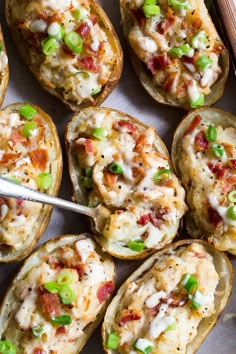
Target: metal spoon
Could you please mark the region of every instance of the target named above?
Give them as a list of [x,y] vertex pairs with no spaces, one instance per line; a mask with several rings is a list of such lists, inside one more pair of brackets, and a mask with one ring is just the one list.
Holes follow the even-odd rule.
[[101,234],[105,225],[105,224],[111,213],[108,209],[101,204],[94,208],[91,208],[68,201],[55,197],[50,196],[45,193],[39,192],[24,186],[15,183],[6,178],[0,177],[0,196],[5,197],[18,198],[35,202],[52,205],[61,208],[69,210],[89,216],[93,219],[95,225],[95,229]]

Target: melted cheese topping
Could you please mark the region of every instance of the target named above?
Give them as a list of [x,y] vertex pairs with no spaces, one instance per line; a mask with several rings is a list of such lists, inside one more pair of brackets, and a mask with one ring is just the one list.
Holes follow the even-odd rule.
[[[111,327],[109,331],[115,333],[119,336],[119,343],[116,351],[123,354],[132,352],[133,344],[142,339],[140,344],[145,343],[151,343],[153,348],[150,353],[166,354],[167,353],[186,353],[186,346],[192,341],[197,334],[197,329],[201,320],[214,314],[214,299],[219,278],[213,263],[212,256],[207,252],[203,246],[195,243],[188,246],[180,248],[172,254],[162,255],[151,269],[134,282],[130,282],[125,292],[122,296],[114,314],[114,323],[110,321]],[[202,302],[198,310],[191,310],[187,291],[182,287],[181,282],[182,276],[187,273],[191,273],[198,281],[198,288],[202,293]]]
[[[81,115],[76,131],[76,136],[73,144],[80,168],[82,176],[89,167],[91,174],[91,188],[87,188],[88,202],[92,207],[101,202],[113,211],[105,226],[103,233],[108,242],[119,243],[123,247],[127,247],[130,241],[139,239],[143,241],[146,248],[158,248],[163,241],[171,239],[177,231],[180,220],[185,211],[184,192],[172,170],[168,179],[158,182],[154,182],[154,176],[159,170],[170,169],[168,158],[159,153],[155,145],[155,132],[153,128],[141,128],[131,123],[117,112],[108,113],[102,110],[99,112],[91,113],[89,117]],[[110,168],[113,163],[118,163],[122,170],[121,174],[111,173]],[[104,138],[100,139],[94,137],[93,132],[97,129],[103,130]]]
[[[215,142],[208,142],[205,137],[208,128],[211,123],[202,123],[191,133],[183,137],[182,144],[182,151],[179,157],[179,168],[181,172],[182,180],[183,184],[187,191],[187,200],[191,210],[191,215],[197,228],[202,235],[209,236],[217,248],[224,250],[235,249],[236,222],[228,216],[228,209],[233,205],[228,198],[228,194],[232,191],[236,189],[236,180],[235,173],[236,149],[235,145],[236,137],[236,129],[232,128],[224,128],[221,126],[216,126],[217,133]],[[223,152],[222,156],[216,156],[212,150],[213,144],[217,144],[223,148]]]
[[[15,296],[14,311],[11,312],[11,317],[6,328],[4,330],[4,338],[15,345],[19,354],[34,352],[34,349],[40,348],[44,354],[65,352],[66,353],[77,353],[77,340],[84,335],[84,328],[95,321],[100,311],[111,294],[111,290],[107,292],[107,297],[101,298],[99,292],[104,285],[109,284],[113,285],[114,270],[109,260],[102,258],[96,251],[94,242],[88,238],[84,238],[71,245],[62,246],[45,256],[45,261],[40,265],[32,269],[25,275],[24,279],[19,281],[16,286],[14,292]],[[56,282],[59,276],[64,274],[70,275],[71,281],[68,285],[74,294],[74,300],[68,305],[64,305],[60,299],[59,294],[51,294],[44,288],[45,284],[52,281]],[[51,322],[55,314],[57,315],[69,315],[72,323],[64,326],[56,326]],[[42,336],[35,338],[32,333],[33,326],[43,326],[43,332]],[[84,250],[86,250],[86,258],[84,255]],[[51,295],[55,298],[50,300]]]
[[[130,20],[130,26],[127,36],[130,44],[135,53],[141,61],[145,63],[153,78],[153,84],[163,90],[167,96],[174,99],[183,104],[196,102],[201,94],[209,95],[211,91],[211,87],[221,74],[221,69],[219,63],[219,59],[222,47],[219,37],[214,27],[209,19],[209,15],[203,1],[201,0],[187,0],[188,8],[185,10],[177,10],[169,4],[167,0],[156,2],[160,9],[160,15],[145,17],[143,10],[144,1],[122,0],[121,4],[125,12],[129,11]],[[172,54],[171,49],[178,48],[187,44],[190,46],[190,51],[179,56]],[[211,59],[215,56],[214,60],[204,68],[198,65],[198,61],[203,55]]]
[[[50,129],[38,112],[30,122],[36,122],[37,126],[30,137],[24,137],[22,133],[23,128],[28,121],[16,112],[9,113],[3,110],[0,114],[0,173],[3,177],[15,179],[20,183],[36,190],[40,190],[38,183],[38,176],[43,172],[50,173],[50,169],[49,152],[51,151],[53,142],[48,139],[50,133]],[[16,250],[21,248],[23,243],[32,232],[41,214],[42,208],[42,204],[25,201],[18,199],[10,199],[0,198],[0,242],[2,247],[9,246]]]
[[[110,41],[104,30],[99,24],[97,14],[93,12],[89,2],[69,0],[58,1],[54,0],[21,1],[11,0],[11,4],[13,21],[20,23],[20,30],[25,41],[29,43],[29,53],[31,64],[39,66],[38,76],[41,82],[47,87],[60,91],[65,100],[78,104],[85,100],[94,101],[94,92],[101,90],[107,83],[117,61],[110,43]],[[64,35],[74,30],[81,36],[83,44],[83,48],[82,52],[78,54],[65,44],[63,38],[60,38],[56,35],[61,32],[55,29],[62,28]],[[57,38],[57,48],[50,54],[45,56],[42,51],[42,40],[48,38],[48,34],[52,35],[56,31],[54,38]],[[77,11],[78,17],[73,15],[74,11]],[[51,18],[55,18],[55,22],[52,22]],[[33,44],[29,41],[33,37]],[[37,63],[34,61],[37,56]]]

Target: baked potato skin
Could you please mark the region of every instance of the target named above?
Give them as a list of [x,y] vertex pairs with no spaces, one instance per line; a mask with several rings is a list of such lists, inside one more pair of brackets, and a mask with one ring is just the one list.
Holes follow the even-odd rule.
[[[101,77],[101,84],[100,91],[96,94],[80,98],[75,92],[72,98],[71,90],[76,91],[76,87],[71,86],[67,91],[63,82],[58,88],[54,82],[46,81],[43,77],[40,67],[46,62],[47,58],[43,53],[40,42],[43,37],[46,38],[46,33],[40,35],[38,40],[38,47],[34,46],[34,42],[25,39],[18,23],[23,22],[13,16],[14,10],[14,0],[6,1],[5,9],[7,22],[12,34],[14,40],[24,61],[40,84],[46,91],[60,99],[64,104],[74,111],[78,111],[82,108],[92,106],[98,106],[103,102],[116,86],[121,76],[123,65],[123,52],[117,35],[108,17],[97,0],[90,0],[85,3],[79,0],[76,1],[77,5],[82,4],[82,7],[85,6],[89,7],[91,16],[96,18],[97,23],[100,29],[105,33],[106,39],[102,39],[109,44],[109,49],[112,53],[104,53],[108,56],[107,60],[104,56],[104,61],[109,67],[109,73],[106,73],[105,78]],[[92,74],[97,70],[91,62],[91,57],[98,57],[104,55],[101,48],[101,53],[90,51],[89,55],[83,54],[83,57],[89,58],[84,68],[80,68],[76,71],[86,71]],[[31,0],[33,1],[23,0],[22,7],[29,3],[29,8],[32,4],[39,12],[38,19],[45,10],[38,0]],[[59,61],[63,62],[69,58],[73,58],[74,54],[68,47],[62,57],[59,56]],[[55,17],[55,21],[59,21],[61,15],[53,14],[53,10],[50,14],[51,18]],[[61,76],[60,68],[63,72],[59,65],[58,70],[53,76]],[[75,69],[73,69],[73,75],[77,75]],[[82,85],[87,86],[87,82],[85,80]],[[32,57],[28,52],[32,51]],[[63,41],[62,46],[66,46]],[[75,85],[79,85],[79,80]],[[69,83],[70,77],[67,78]],[[69,8],[64,11],[69,11]]]
[[[115,257],[122,259],[139,259],[143,258],[168,244],[175,236],[183,215],[187,209],[184,200],[184,191],[172,171],[172,165],[167,148],[153,128],[122,112],[104,107],[98,108],[89,108],[82,110],[70,120],[65,131],[65,137],[70,177],[72,182],[73,190],[73,199],[80,204],[95,206],[99,203],[104,204],[111,212],[111,216],[107,221],[103,230],[103,235],[93,230],[97,241],[103,249]],[[84,171],[89,163],[86,156],[85,150],[78,150],[83,144],[83,137],[88,138],[88,142],[93,138],[94,149],[91,153],[91,161],[96,160],[88,169],[92,171],[93,188],[88,190],[82,183]],[[169,187],[174,189],[176,198],[172,199],[172,194],[168,199],[162,198],[158,191],[160,185],[164,186],[165,182],[156,185],[153,181],[153,175],[162,166],[167,166],[167,173],[170,173],[170,180],[166,182],[166,189],[164,193],[167,193]],[[121,160],[121,164],[128,166],[126,171],[130,169],[131,179],[125,175],[120,177],[109,172],[109,166],[114,159]],[[94,139],[90,131],[96,124],[98,118],[98,125],[107,128],[107,140]],[[163,230],[159,232],[156,228],[154,220],[149,219],[149,213],[157,215],[167,214],[165,219],[158,215],[167,229],[163,235]],[[145,238],[146,245],[142,250],[136,251],[129,248],[127,242],[133,239]],[[115,180],[115,185],[110,189],[110,178],[111,182]],[[125,187],[124,191],[119,187],[119,183]],[[121,238],[119,230],[123,230]],[[148,180],[143,181],[146,175]],[[109,154],[115,149],[113,155]],[[89,127],[85,127],[89,121]],[[151,165],[149,159],[153,159]],[[147,227],[146,232],[142,229]],[[114,191],[114,196],[110,197]],[[170,213],[172,222],[169,218]]]
[[[118,321],[118,320],[124,304],[126,307],[129,302],[129,298],[126,298],[125,294],[130,292],[132,295],[132,288],[135,292],[135,283],[137,287],[136,292],[144,283],[144,278],[159,264],[163,265],[162,257],[174,257],[179,250],[186,249],[193,244],[204,248],[209,255],[213,258],[213,263],[216,271],[219,276],[219,281],[216,290],[217,294],[221,292],[220,296],[215,296],[214,303],[215,312],[209,317],[203,318],[197,328],[197,334],[187,346],[185,351],[182,353],[191,354],[195,354],[211,330],[216,324],[218,319],[225,307],[232,291],[233,271],[231,263],[224,253],[217,250],[206,242],[201,240],[191,240],[182,240],[172,244],[157,252],[146,260],[123,284],[120,288],[107,309],[102,326],[102,336],[104,352],[107,354],[123,353],[122,349],[113,349],[107,348],[108,335],[114,332],[114,323]],[[173,336],[171,338],[171,343],[173,343],[173,353],[183,349],[183,348],[176,349],[175,345],[178,346],[179,342],[174,343]],[[144,335],[143,328],[141,333],[137,330],[134,337],[134,342],[139,337]],[[163,277],[160,281],[168,285],[168,281]],[[133,330],[131,319],[128,333]],[[138,321],[133,320],[134,325],[135,327],[135,322],[143,323],[142,320]],[[183,324],[183,332],[187,325],[187,322]],[[158,348],[153,347],[155,354],[157,349]],[[139,297],[142,299],[143,290]],[[220,276],[223,272],[225,275],[224,277]],[[129,343],[129,337],[127,334],[127,340]],[[147,330],[149,322],[145,328]],[[173,279],[169,282],[175,282]],[[137,300],[136,304],[138,304],[138,295]],[[161,286],[159,282],[158,287]],[[182,324],[178,323],[177,326]],[[175,276],[179,273],[177,272]]]
[[[129,33],[133,26],[137,26],[137,22],[141,23],[146,20],[142,8],[144,1],[137,1],[136,3],[138,7],[137,15],[135,15],[135,10],[130,11],[129,6],[125,4],[125,0],[120,0],[121,21],[128,48],[129,55],[135,71],[140,81],[144,88],[153,99],[159,103],[181,108],[188,111],[195,107],[190,104],[189,100],[183,99],[181,97],[184,86],[189,81],[189,77],[183,79],[183,89],[180,84],[179,90],[174,94],[171,93],[170,84],[174,87],[175,79],[179,74],[181,69],[178,68],[176,71],[171,69],[175,63],[167,64],[168,58],[172,56],[166,50],[159,52],[161,58],[164,52],[164,61],[160,61],[160,65],[165,65],[166,61],[166,66],[160,68],[157,72],[161,79],[163,75],[162,71],[169,70],[172,74],[158,85],[154,82],[153,76],[145,63],[141,59],[142,55],[138,56],[132,47],[129,38]],[[211,105],[217,102],[223,94],[229,71],[229,54],[218,34],[207,10],[203,0],[191,0],[187,3],[194,4],[199,15],[196,19],[196,25],[199,20],[203,20],[204,26],[209,32],[214,34],[216,43],[219,48],[220,53],[218,61],[221,73],[211,87],[209,92],[205,95],[204,105],[202,103],[197,107]],[[153,28],[149,37],[159,41],[160,34],[157,33],[158,37],[154,34],[157,29]],[[135,40],[138,44],[138,38],[133,38],[134,42],[133,47],[135,47]],[[161,4],[157,3],[160,7],[168,1],[162,1]],[[173,9],[169,12],[170,6],[168,10],[171,18],[172,16]],[[130,4],[135,7],[135,1],[131,1]],[[157,25],[161,23],[157,18]],[[191,24],[187,24],[187,27],[191,27]],[[193,64],[196,66],[196,59]],[[157,42],[157,47],[159,47],[159,42]],[[174,47],[178,47],[177,43]]]
[[0,53],[0,107],[1,107],[7,88],[9,77],[9,73],[8,60],[6,52],[6,49],[3,36],[1,25],[0,26],[0,48],[1,46]]
[[[57,130],[50,116],[43,111],[40,107],[30,104],[31,107],[37,111],[39,125],[45,126],[44,136],[45,140],[50,143],[47,153],[49,170],[52,176],[52,181],[50,186],[45,192],[53,196],[57,195],[59,190],[62,173],[62,153]],[[29,254],[44,232],[50,220],[53,207],[48,205],[43,205],[36,203],[34,207],[40,208],[40,213],[32,226],[31,232],[28,235],[22,242],[19,236],[19,242],[20,246],[16,248],[8,245],[5,246],[3,241],[0,254],[0,262],[8,263],[9,262],[15,262],[23,259]],[[2,110],[3,114],[17,113],[24,106],[29,104],[25,102],[19,102],[7,106]],[[2,176],[4,176],[6,171],[1,168],[0,167]],[[12,151],[17,154],[17,149],[13,146]],[[38,171],[38,174],[43,171],[40,169],[34,171]],[[35,151],[37,151],[37,146],[34,145]],[[13,198],[12,203],[16,203]],[[9,198],[9,204],[12,201]],[[17,235],[17,226],[15,232]],[[18,168],[19,172],[22,168]],[[34,211],[33,207],[30,211]],[[17,145],[19,149],[20,152],[19,144]],[[35,188],[35,185],[30,187]],[[9,172],[11,175],[11,168]],[[12,211],[11,206],[9,210]],[[2,143],[4,140],[2,137]],[[28,151],[31,151],[29,147]],[[27,203],[33,203],[32,201]],[[0,222],[4,222],[4,218],[3,220]]]
[[[104,274],[106,269],[107,274],[111,275],[111,280],[113,284],[113,292],[115,287],[116,279],[115,266],[112,258],[108,255],[102,252],[99,246],[95,242],[91,240],[91,235],[84,233],[79,235],[71,234],[63,235],[55,238],[48,241],[37,249],[26,259],[13,280],[8,289],[1,304],[0,311],[0,339],[6,338],[4,334],[11,320],[11,316],[14,316],[13,311],[16,312],[22,304],[22,299],[16,296],[15,289],[20,283],[26,279],[28,273],[35,268],[39,268],[46,261],[47,257],[52,256],[64,249],[67,250],[71,247],[74,249],[76,242],[85,241],[91,243],[95,246],[93,251],[104,266]],[[96,319],[90,322],[78,336],[74,342],[74,350],[69,352],[75,354],[79,353],[93,332],[102,320],[107,306],[110,301],[111,289],[109,295],[101,304],[99,313],[96,314]],[[41,345],[45,345],[38,337],[34,343],[38,349]],[[77,262],[82,263],[79,255],[71,262],[75,265]],[[62,332],[64,347],[66,347],[68,337],[64,336],[63,331]],[[21,349],[17,347],[17,334],[14,343],[12,342],[17,348],[17,352]],[[56,334],[57,341],[60,341],[60,333]],[[69,312],[65,305],[64,311]],[[35,276],[30,281],[35,281]],[[89,296],[88,292],[85,301]],[[49,317],[44,315],[44,319]],[[67,259],[70,259],[69,253]],[[66,265],[66,257],[64,261]],[[29,349],[33,349],[32,345]],[[58,269],[60,272],[60,267]]]
[[[216,249],[234,254],[236,254],[236,246],[235,239],[236,231],[234,221],[227,216],[227,209],[235,203],[229,201],[229,193],[235,189],[235,168],[233,164],[235,157],[236,116],[217,108],[207,107],[190,112],[180,123],[175,132],[171,152],[172,160],[177,176],[179,176],[186,191],[186,201],[189,207],[189,211],[186,215],[186,222],[187,230],[190,236],[196,238],[206,238]],[[216,128],[216,134],[215,141],[208,141],[206,137],[210,125]],[[223,155],[217,157],[212,149],[213,144],[223,146]],[[185,160],[187,146],[191,149],[191,152]],[[192,139],[189,145],[186,139]],[[196,153],[198,154],[198,160],[195,159]],[[194,161],[199,162],[193,167]],[[212,199],[212,192],[214,196]]]

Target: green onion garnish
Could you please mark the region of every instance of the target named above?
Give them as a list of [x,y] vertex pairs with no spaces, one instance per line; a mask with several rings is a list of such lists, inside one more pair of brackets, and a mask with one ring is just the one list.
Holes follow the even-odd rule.
[[72,11],[72,16],[77,20],[81,19],[80,18],[80,11],[77,9],[76,9]]
[[120,164],[117,162],[113,162],[109,167],[109,171],[115,174],[119,174],[119,175],[123,174],[124,171],[121,165],[122,164]]
[[140,352],[144,354],[146,354],[150,353],[153,347],[153,343],[150,341],[144,338],[139,338],[134,344],[133,342],[133,347],[139,351]]
[[144,1],[143,10],[145,17],[150,18],[150,17],[160,15],[160,8],[157,4],[155,0],[151,1],[149,0]]
[[75,296],[74,291],[67,285],[63,285],[63,287],[62,285],[59,293],[61,301],[64,304],[68,304],[72,303],[73,299],[74,301]]
[[138,240],[130,240],[128,244],[128,247],[132,250],[137,252],[141,252],[145,247],[144,241],[142,240],[136,239]]
[[236,205],[233,205],[229,207],[226,214],[228,218],[232,220],[236,220]]
[[119,341],[119,336],[115,333],[110,333],[107,339],[106,346],[106,348],[111,349],[117,349]]
[[52,182],[52,174],[44,172],[40,174],[39,174],[37,178],[37,181],[39,188],[46,190],[51,186]]
[[32,136],[33,132],[33,130],[37,129],[38,125],[37,122],[33,121],[31,122],[29,122],[24,125],[21,131],[21,133],[24,137],[28,137]]
[[54,53],[58,47],[59,46],[57,40],[55,38],[47,37],[41,43],[43,52],[46,56],[50,55]]
[[184,45],[170,49],[169,53],[170,53],[172,57],[176,57],[180,58],[187,53],[188,53],[191,48],[189,45],[190,44],[184,44]]
[[0,353],[3,354],[16,354],[16,349],[15,344],[14,346],[11,342],[4,340],[5,341],[0,341]]
[[92,188],[92,179],[93,178],[84,176],[82,177],[81,177],[80,181],[82,186],[88,189]]
[[228,195],[228,198],[230,202],[236,203],[236,190],[231,191]]
[[200,307],[203,301],[203,293],[201,291],[197,290],[193,296],[189,295],[189,298],[193,300],[191,301],[190,305],[190,308],[194,310],[198,310]]
[[189,273],[185,273],[187,274],[184,274],[181,281],[181,285],[186,289],[188,293],[192,295],[196,293],[198,286],[198,282],[196,278],[192,275]]
[[207,38],[205,33],[204,31],[200,31],[198,34],[194,35],[191,39],[191,44],[193,48],[198,49],[205,48],[207,42]]
[[224,147],[221,145],[217,144],[213,144],[212,146],[212,150],[215,156],[218,157],[222,157],[224,153]]
[[77,32],[71,31],[67,33],[66,33],[64,37],[64,40],[66,44],[74,53],[79,54],[82,52],[83,48],[83,41],[79,34]]
[[155,182],[161,182],[162,180],[169,179],[170,177],[170,173],[171,173],[170,169],[161,169],[155,173],[153,178]]
[[215,126],[210,124],[208,127],[208,128],[206,132],[206,137],[209,142],[214,142],[216,140],[217,136],[217,131]]
[[98,87],[97,89],[93,89],[91,95],[93,96],[99,93],[100,91],[101,93],[102,87]]
[[168,331],[175,330],[176,328],[176,320],[175,322],[166,327],[165,332]]
[[90,73],[85,71],[78,71],[78,73],[77,71],[75,75],[81,74],[82,75],[86,78],[89,78],[90,77]]
[[62,273],[58,276],[57,281],[57,283],[60,285],[67,285],[71,283],[73,279],[73,275],[70,273]]
[[49,282],[48,282],[44,284],[44,288],[49,291],[49,292],[54,294],[59,292],[60,290],[60,286],[57,282],[53,281]]
[[6,178],[11,181],[15,183],[20,185],[22,182],[21,180],[13,176],[4,176],[4,178]]
[[92,177],[92,168],[88,167],[84,169],[85,175],[87,177]]
[[0,54],[3,50],[3,45],[1,41],[0,44]]
[[213,60],[211,60],[207,55],[203,55],[198,58],[196,64],[197,62],[197,64],[201,69],[205,69],[207,67],[212,64]]
[[53,37],[58,40],[62,39],[64,35],[64,29],[56,22],[54,22],[50,24],[47,31],[48,31],[48,35],[51,37]]
[[195,101],[191,102],[191,108],[197,108],[203,106],[205,101],[205,97],[203,93],[200,93],[199,98]]
[[98,139],[100,140],[104,140],[106,138],[107,134],[106,130],[103,128],[94,128],[92,131],[92,136],[93,136]]
[[32,327],[32,333],[34,337],[41,337],[42,333],[43,335],[44,330],[43,326],[39,325],[35,325],[37,326]]
[[25,104],[27,105],[22,106],[19,111],[19,114],[28,120],[30,120],[37,114],[37,110],[33,107],[31,105]]
[[52,323],[57,326],[61,326],[68,325],[72,323],[72,320],[70,315],[60,315],[62,316],[57,316],[52,318]]
[[189,5],[189,1],[187,0],[168,0],[168,4],[178,10],[184,10],[188,9]]

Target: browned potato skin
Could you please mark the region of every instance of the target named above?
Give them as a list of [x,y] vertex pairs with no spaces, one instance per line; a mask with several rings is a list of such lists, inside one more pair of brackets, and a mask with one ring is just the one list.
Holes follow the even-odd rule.
[[187,246],[194,242],[203,245],[212,256],[215,267],[218,274],[225,274],[225,276],[220,276],[220,282],[216,290],[223,293],[221,296],[216,296],[215,303],[215,314],[201,321],[198,327],[198,333],[194,340],[188,344],[186,354],[195,354],[209,333],[216,324],[223,310],[226,305],[231,294],[233,281],[233,268],[227,256],[222,252],[218,251],[206,242],[201,240],[192,240],[182,240],[172,244],[157,252],[145,261],[123,284],[120,288],[107,309],[101,331],[102,333],[102,339],[104,351],[107,354],[117,354],[117,350],[107,349],[106,346],[107,336],[110,331],[116,315],[116,312],[121,300],[131,281],[136,281],[152,268],[158,261],[160,256],[169,252],[174,252],[180,247]]
[[[8,64],[2,73],[0,73],[0,108],[4,99],[8,84],[9,78],[9,69]],[[0,26],[0,43],[2,43],[4,52],[6,53],[6,50],[3,35],[1,25]]]
[[[3,332],[4,326],[11,312],[11,305],[14,301],[14,285],[24,277],[34,266],[34,260],[37,256],[42,259],[42,263],[44,260],[44,256],[48,254],[48,251],[51,251],[63,245],[68,244],[68,245],[81,239],[85,239],[90,237],[92,235],[85,233],[79,235],[73,234],[68,234],[59,236],[48,241],[42,245],[31,254],[24,262],[18,272],[15,276],[12,282],[9,286],[7,291],[2,301],[0,308],[0,339]],[[85,329],[83,335],[77,339],[76,343],[77,347],[77,353],[79,353],[82,349],[95,329],[96,329],[101,322],[104,316],[107,307],[111,299],[105,301],[101,313],[97,316],[96,321],[90,323]],[[96,252],[100,254],[104,260],[109,260],[111,267],[114,267],[114,263],[111,257],[107,254],[103,252],[97,244]],[[116,274],[114,273],[113,279],[113,283],[116,284]]]
[[[135,72],[144,88],[151,97],[157,102],[166,105],[181,108],[188,111],[192,109],[189,104],[182,105],[178,103],[178,101],[173,98],[167,97],[165,91],[160,87],[154,86],[152,80],[151,72],[147,69],[145,64],[141,62],[129,44],[127,39],[126,41],[130,58]],[[211,86],[211,91],[210,95],[205,96],[205,102],[204,106],[208,106],[212,105],[218,101],[223,95],[229,71],[230,62],[229,61],[229,53],[222,41],[222,47],[224,48],[221,53],[220,60],[220,66],[222,70],[222,74],[218,80]],[[131,25],[132,27],[133,19],[125,9],[121,7],[121,23],[123,28],[124,36],[127,38]],[[215,24],[211,21],[213,28]]]
[[[117,60],[116,64],[112,73],[108,81],[100,93],[96,95],[95,100],[95,106],[99,106],[108,96],[113,90],[116,86],[121,76],[122,71],[123,67],[123,54],[121,46],[117,35],[108,17],[97,0],[88,0],[90,1],[93,12],[96,13],[99,19],[99,23],[108,36],[110,43]],[[5,10],[8,26],[12,34],[15,43],[24,61],[38,81],[43,88],[48,92],[62,101],[69,108],[73,111],[78,111],[83,108],[91,106],[91,102],[87,100],[83,101],[80,105],[75,104],[74,102],[65,100],[60,92],[52,88],[45,86],[39,76],[39,69],[41,62],[40,55],[38,56],[39,62],[35,65],[31,63],[30,58],[28,54],[28,45],[22,37],[20,32],[17,28],[12,18],[11,9],[9,0],[7,0],[5,6]]]
[[[0,248],[0,263],[16,262],[21,260],[28,256],[43,234],[50,220],[51,215],[53,207],[49,205],[43,204],[42,206],[40,218],[32,231],[31,235],[23,244],[21,249],[17,251],[12,250],[7,248],[6,250]],[[42,117],[50,129],[50,136],[46,137],[54,142],[53,147],[57,157],[56,159],[50,161],[51,165],[51,169],[53,174],[53,183],[47,193],[53,196],[57,196],[59,189],[61,181],[62,173],[62,153],[58,134],[54,123],[49,115],[45,113],[42,109],[37,106],[30,103],[30,105],[36,109]],[[28,104],[25,102],[19,102],[6,106],[3,111],[11,112],[15,110],[19,110],[22,105]],[[49,154],[50,157],[50,151]]]

